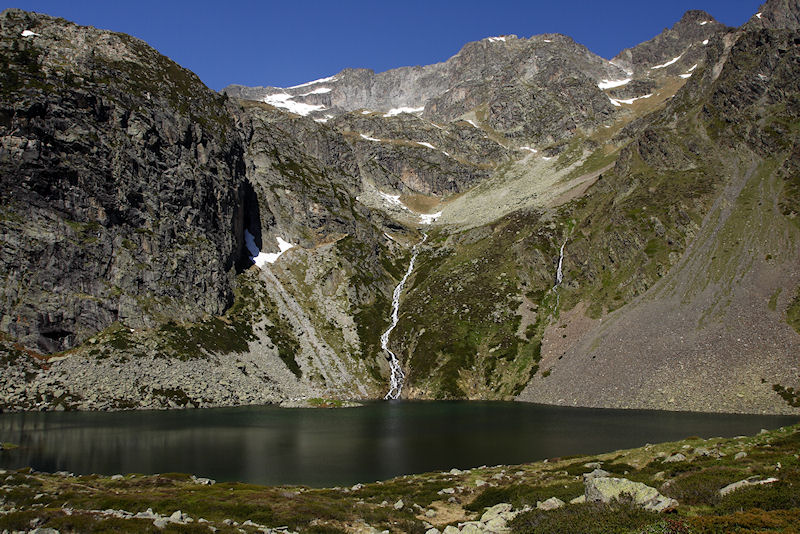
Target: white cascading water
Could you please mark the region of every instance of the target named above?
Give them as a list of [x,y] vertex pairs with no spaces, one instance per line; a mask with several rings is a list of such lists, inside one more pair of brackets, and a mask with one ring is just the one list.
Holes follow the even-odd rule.
[[563,273],[562,268],[564,256],[564,250],[566,243],[566,239],[560,249],[560,253],[557,269],[556,276],[556,280],[555,284],[552,289],[554,290],[562,283],[563,279]]
[[388,347],[389,337],[399,320],[398,312],[399,310],[399,300],[405,284],[413,270],[416,259],[419,252],[419,246],[425,242],[427,238],[427,234],[423,234],[423,239],[413,247],[412,252],[411,261],[405,274],[399,283],[394,289],[392,306],[391,325],[381,336],[381,346],[388,356],[390,368],[390,388],[384,398],[388,400],[398,399],[401,394],[405,375],[404,374],[398,358]]
[[560,249],[558,265],[557,268],[555,285],[550,289],[556,293],[556,303],[555,310],[557,310],[560,304],[560,296],[557,290],[558,286],[562,283],[563,279],[563,273],[562,269],[564,256],[564,249],[566,245],[567,241],[566,238]]

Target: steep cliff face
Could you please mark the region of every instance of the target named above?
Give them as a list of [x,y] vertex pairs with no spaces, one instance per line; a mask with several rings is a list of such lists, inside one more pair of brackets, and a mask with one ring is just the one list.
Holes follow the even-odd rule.
[[780,29],[797,30],[800,26],[800,3],[796,0],[767,0],[743,27],[747,29]]
[[0,263],[1,328],[28,346],[46,352],[68,349],[118,320],[133,328],[152,326],[165,317],[184,321],[222,312],[232,303],[233,270],[242,249],[244,152],[226,103],[227,99],[207,89],[197,77],[130,36],[81,27],[43,15],[7,10],[0,17],[2,67],[0,89],[0,187],[2,191],[2,243]]

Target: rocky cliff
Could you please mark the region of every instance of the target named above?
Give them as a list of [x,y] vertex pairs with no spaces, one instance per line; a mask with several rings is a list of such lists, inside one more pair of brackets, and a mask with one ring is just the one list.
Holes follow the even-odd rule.
[[228,99],[207,89],[197,77],[130,36],[86,28],[38,14],[7,9],[0,18],[0,53],[3,57],[0,102],[0,183],[2,194],[1,328],[24,344],[46,353],[71,348],[118,320],[133,328],[151,327],[165,317],[186,321],[222,312],[233,303],[233,270],[241,255],[245,166],[244,150],[228,107]]

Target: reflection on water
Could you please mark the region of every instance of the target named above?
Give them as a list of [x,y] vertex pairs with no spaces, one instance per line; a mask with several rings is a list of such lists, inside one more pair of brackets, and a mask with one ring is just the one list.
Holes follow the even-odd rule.
[[606,410],[542,406],[523,403],[481,402],[381,402],[350,409],[283,409],[272,407],[249,407],[175,411],[142,411],[107,413],[33,413],[0,415],[0,440],[20,444],[20,449],[0,452],[0,467],[11,468],[31,466],[36,470],[102,474],[184,472],[212,478],[274,484],[301,484],[315,486],[347,485],[433,470],[528,462],[556,456],[596,453],[696,435],[706,437],[748,434],[797,422],[797,418],[774,416],[745,416],[666,412]]

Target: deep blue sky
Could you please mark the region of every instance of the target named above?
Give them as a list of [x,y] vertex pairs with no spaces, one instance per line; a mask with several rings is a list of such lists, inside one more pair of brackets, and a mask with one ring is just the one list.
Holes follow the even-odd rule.
[[192,2],[173,0],[20,0],[0,5],[47,13],[87,25],[132,34],[196,73],[210,87],[217,90],[229,84],[289,86],[331,75],[347,67],[371,68],[378,72],[399,66],[428,64],[448,59],[467,42],[494,35],[515,34],[521,37],[553,32],[567,34],[601,56],[611,58],[622,49],[649,39],[678,20],[687,9],[705,9],[718,20],[734,27],[742,24],[757,10],[762,0],[674,0],[651,2],[640,0],[526,0],[410,0],[396,1],[316,0],[242,1],[196,0]]

